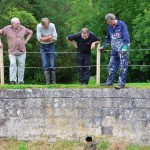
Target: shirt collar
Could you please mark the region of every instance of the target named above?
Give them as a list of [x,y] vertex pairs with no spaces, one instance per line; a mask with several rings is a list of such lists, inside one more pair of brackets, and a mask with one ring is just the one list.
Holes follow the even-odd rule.
[[115,27],[114,27],[110,25],[109,27],[111,28],[116,29],[117,25],[118,27],[120,25],[120,21],[118,20],[117,19],[117,24],[115,26]]
[[[20,27],[18,31],[16,32],[19,32],[22,28],[21,24]],[[14,27],[11,25],[11,26],[12,30],[16,31],[12,28]]]
[[117,22],[116,26],[119,26],[120,25],[120,21],[118,19]]
[[50,30],[50,22],[48,28],[43,28],[43,26],[41,22],[42,29],[48,30],[49,28]]

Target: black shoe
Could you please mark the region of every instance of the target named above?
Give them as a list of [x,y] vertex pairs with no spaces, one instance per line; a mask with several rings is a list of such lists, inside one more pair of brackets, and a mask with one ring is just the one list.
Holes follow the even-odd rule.
[[125,87],[124,85],[122,86],[119,85],[114,88],[116,89],[121,89]]
[[11,84],[15,85],[17,83],[14,81],[10,81],[9,84]]
[[50,82],[46,82],[46,85],[50,85]]
[[105,83],[101,84],[101,86],[113,86],[113,84],[109,83]]
[[88,85],[88,83],[84,83],[81,85]]
[[22,81],[18,82],[18,84],[25,84],[23,83],[25,82]]

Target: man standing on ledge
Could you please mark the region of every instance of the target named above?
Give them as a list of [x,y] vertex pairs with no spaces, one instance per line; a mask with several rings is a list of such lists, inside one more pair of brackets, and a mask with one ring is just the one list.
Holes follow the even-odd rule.
[[117,89],[120,89],[124,87],[126,83],[126,77],[128,65],[129,50],[130,42],[130,38],[126,24],[122,21],[121,20],[117,20],[114,14],[109,13],[109,14],[106,15],[105,18],[109,26],[108,25],[108,30],[105,42],[104,43],[101,48],[101,50],[104,50],[110,43],[111,45],[112,50],[111,51],[111,55],[109,64],[108,69],[109,75],[107,79],[106,83],[103,83],[102,86],[109,86],[113,85],[115,77],[120,64],[120,72],[118,82],[118,86],[114,87]]
[[[17,76],[16,78],[17,70],[16,61],[18,61],[18,82],[19,84],[23,84],[24,82],[24,72],[25,68],[26,52],[26,48],[25,46],[31,37],[33,33],[32,31],[21,25],[20,26],[20,22],[18,18],[12,18],[11,21],[11,25],[9,25],[0,30],[0,35],[5,35],[7,38],[8,45],[8,49],[10,64],[9,74],[10,82],[9,84],[16,84],[17,82]],[[0,40],[0,47],[2,47],[1,38]],[[27,35],[27,38],[24,37]]]
[[88,85],[89,80],[90,76],[90,72],[91,58],[91,49],[92,51],[95,47],[97,43],[98,45],[100,42],[100,40],[94,33],[90,32],[89,31],[87,28],[83,28],[81,31],[81,32],[74,34],[68,36],[67,39],[77,50],[77,68],[79,75],[79,79],[80,85]]
[[[56,61],[55,54],[55,45],[54,43],[57,39],[57,34],[55,26],[52,22],[51,24],[48,18],[43,18],[41,21],[41,23],[37,25],[37,38],[40,43],[40,50],[42,62],[44,72],[46,83],[46,84],[50,84],[50,70],[51,72],[51,78],[52,84],[56,84],[56,70],[55,65]],[[50,68],[49,66],[50,63]]]

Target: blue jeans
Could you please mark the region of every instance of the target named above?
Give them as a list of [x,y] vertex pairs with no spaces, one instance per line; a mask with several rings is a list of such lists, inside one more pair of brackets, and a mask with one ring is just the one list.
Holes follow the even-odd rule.
[[43,70],[45,71],[50,71],[48,70],[53,71],[54,71],[56,70],[55,65],[56,61],[55,48],[55,47],[54,43],[49,43],[51,44],[41,44],[40,46],[40,50],[42,62]]

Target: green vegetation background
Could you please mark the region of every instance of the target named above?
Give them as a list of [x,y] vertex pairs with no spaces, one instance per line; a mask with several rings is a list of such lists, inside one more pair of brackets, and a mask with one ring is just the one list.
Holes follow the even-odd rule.
[[[106,35],[107,29],[107,25],[104,19],[105,15],[110,12],[114,13],[118,19],[123,20],[127,25],[130,33],[131,39],[131,49],[137,49],[130,52],[130,57],[129,64],[134,65],[149,65],[150,59],[150,51],[141,51],[140,49],[150,49],[150,5],[149,1],[145,0],[105,0],[49,0],[24,0],[26,1],[18,0],[0,0],[0,11],[1,15],[0,24],[0,28],[2,28],[10,23],[10,19],[13,17],[18,17],[23,25],[33,30],[34,34],[31,40],[27,45],[27,52],[39,52],[39,48],[39,44],[36,39],[36,25],[40,22],[41,18],[45,17],[49,18],[51,22],[55,23],[57,30],[59,38],[56,44],[56,51],[59,52],[69,51],[70,52],[75,52],[75,50],[72,46],[68,44],[65,38],[69,33],[75,33],[79,31],[84,27],[88,27],[91,31],[96,33],[101,39],[101,41],[104,41]],[[27,54],[26,67],[39,67],[39,69],[33,68],[26,68],[25,75],[25,83],[30,84],[44,84],[44,79],[43,72],[41,66],[41,61],[39,53],[33,54]],[[150,78],[150,67],[129,66],[129,70],[127,78],[127,82],[149,82]],[[76,68],[68,69],[57,69],[57,83],[72,83],[77,81],[78,79],[76,71]],[[76,66],[76,54],[57,54],[57,66]],[[7,66],[5,69],[5,81],[8,82],[9,76],[9,61],[8,57],[7,50],[6,38],[2,38],[4,45],[4,54],[5,66]],[[101,57],[101,65],[107,65],[109,61],[110,52],[104,52]],[[107,67],[101,67],[101,81],[104,82],[107,76]],[[96,65],[96,50],[92,52],[92,65]],[[92,67],[92,76],[95,76],[96,71],[96,67]]]

